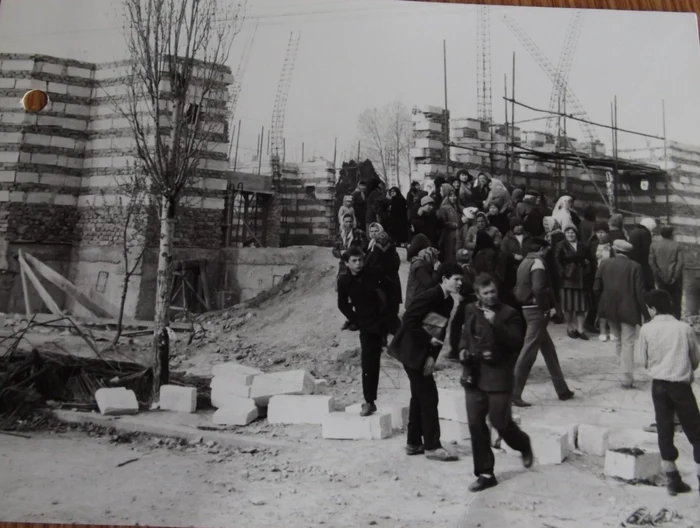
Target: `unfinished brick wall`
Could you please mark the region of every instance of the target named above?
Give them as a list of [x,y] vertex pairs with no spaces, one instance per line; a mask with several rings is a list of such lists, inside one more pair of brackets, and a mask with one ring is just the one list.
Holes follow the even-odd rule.
[[288,164],[283,167],[281,194],[281,246],[304,245],[329,246],[333,241],[336,228],[334,209],[335,173],[332,164],[324,160],[320,160],[301,164]]

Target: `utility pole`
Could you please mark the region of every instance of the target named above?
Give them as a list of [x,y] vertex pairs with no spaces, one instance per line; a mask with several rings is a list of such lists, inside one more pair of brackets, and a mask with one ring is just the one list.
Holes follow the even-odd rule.
[[444,97],[445,103],[443,132],[444,130],[444,149],[445,167],[446,175],[449,176],[449,119],[448,102],[447,79],[447,67],[446,44],[446,40],[443,40],[443,51],[444,73]]
[[511,158],[510,181],[512,185],[514,177],[513,165],[514,167],[515,157],[514,153],[515,145],[515,122],[516,124],[515,115],[515,52],[513,52],[512,57],[512,76],[511,99],[511,121],[513,125],[513,130],[511,146]]
[[264,133],[264,124],[261,131],[258,149],[258,174],[261,174],[262,158],[263,149]]

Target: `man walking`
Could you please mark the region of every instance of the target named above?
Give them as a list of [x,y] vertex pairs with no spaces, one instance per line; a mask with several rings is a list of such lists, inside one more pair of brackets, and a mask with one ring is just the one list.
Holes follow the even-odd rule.
[[573,398],[574,394],[568,387],[561,369],[556,350],[547,328],[550,318],[556,313],[554,293],[551,288],[549,277],[546,267],[545,260],[549,247],[548,241],[541,238],[533,238],[530,242],[531,249],[518,268],[515,294],[517,300],[521,305],[526,324],[524,344],[515,364],[515,378],[512,403],[518,407],[531,407],[530,403],[523,401],[522,394],[531,370],[536,360],[538,351],[541,351],[558,397],[563,401]]
[[652,397],[656,418],[658,441],[662,462],[662,469],[668,478],[667,489],[670,495],[689,492],[691,488],[682,480],[675,462],[679,454],[674,444],[674,415],[677,417],[693,449],[693,456],[696,466],[696,473],[700,485],[700,413],[691,385],[694,378],[694,372],[700,364],[700,353],[693,330],[687,323],[677,320],[672,314],[672,300],[668,292],[658,289],[645,294],[645,303],[652,320],[641,327],[638,343],[640,355],[652,379]]
[[617,240],[612,244],[616,256],[602,261],[597,271],[593,288],[595,298],[599,299],[598,316],[607,320],[613,333],[620,338],[615,341],[616,350],[622,374],[622,387],[628,389],[634,388],[634,354],[636,331],[636,326],[640,325],[647,314],[644,298],[645,289],[642,266],[627,256],[633,249],[632,244],[623,240]]
[[475,279],[474,288],[478,301],[467,306],[461,332],[460,359],[464,367],[460,382],[465,390],[466,408],[470,432],[475,476],[477,480],[469,486],[469,491],[476,492],[496,486],[497,480],[494,474],[495,459],[491,447],[490,431],[486,421],[487,417],[505,443],[522,454],[523,465],[528,469],[533,463],[533,455],[529,436],[516,425],[511,415],[511,399],[513,388],[513,365],[522,346],[524,332],[522,319],[515,309],[499,302],[498,289],[494,279],[485,273]]
[[[408,421],[406,454],[411,455],[425,454],[428,459],[442,461],[454,461],[458,458],[446,451],[441,445],[438,412],[438,391],[433,375],[434,366],[446,333],[446,328],[454,303],[452,295],[457,294],[462,286],[463,269],[457,263],[447,263],[442,266],[440,284],[425,291],[414,298],[405,312],[401,326],[389,347],[389,354],[402,363],[410,381],[411,396]],[[424,319],[431,313],[437,314],[445,318],[445,325],[439,337],[431,337],[424,326]]]
[[684,255],[681,244],[673,240],[673,226],[662,226],[660,230],[661,239],[654,240],[651,246],[649,263],[653,273],[657,288],[668,292],[673,302],[673,314],[676,319],[681,319],[683,285]]
[[350,323],[359,329],[361,350],[362,383],[365,402],[361,405],[361,416],[367,416],[377,411],[376,404],[382,347],[383,333],[387,307],[387,279],[370,269],[364,269],[365,253],[358,247],[352,246],[342,254],[349,273],[338,276],[338,307]]

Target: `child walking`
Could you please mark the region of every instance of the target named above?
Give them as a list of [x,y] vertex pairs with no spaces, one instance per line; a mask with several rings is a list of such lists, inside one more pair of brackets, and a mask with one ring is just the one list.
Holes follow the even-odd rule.
[[673,315],[673,302],[668,292],[657,289],[645,294],[645,301],[651,320],[641,327],[638,342],[640,355],[652,379],[652,397],[655,413],[659,446],[662,462],[662,469],[668,478],[667,489],[670,495],[689,492],[692,488],[682,480],[675,462],[679,454],[674,444],[674,415],[677,415],[684,432],[692,446],[697,476],[700,485],[700,413],[691,385],[694,378],[694,372],[700,364],[700,353],[693,329],[687,323],[677,320]]

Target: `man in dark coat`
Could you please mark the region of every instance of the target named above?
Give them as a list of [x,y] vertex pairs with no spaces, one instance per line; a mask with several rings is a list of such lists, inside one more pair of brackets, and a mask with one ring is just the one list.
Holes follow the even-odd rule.
[[654,277],[649,263],[650,251],[654,233],[657,227],[656,222],[650,218],[644,218],[638,225],[633,228],[629,234],[629,242],[633,248],[628,257],[642,266],[644,284],[647,291],[654,289]]
[[544,235],[543,214],[537,206],[537,199],[540,194],[536,191],[529,191],[525,193],[522,201],[517,206],[515,211],[517,215],[523,222],[524,230],[532,236],[537,237]]
[[367,208],[367,185],[365,181],[359,181],[357,188],[352,194],[353,198],[353,206],[358,229],[365,231],[367,226],[366,222]]
[[410,189],[407,194],[406,199],[407,210],[409,214],[415,202],[416,196],[421,190],[420,183],[416,181],[412,181]]
[[[353,222],[354,218],[351,213],[347,213],[343,218],[343,222],[334,247],[332,251],[333,255],[340,260],[338,273],[337,277],[347,273],[347,267],[342,254],[351,247],[358,247],[364,251],[368,248],[369,241],[365,232],[357,228],[353,228]],[[357,327],[346,320],[341,329],[342,330],[349,329],[353,331],[358,331]],[[337,290],[337,282],[336,284],[336,292]]]
[[633,388],[634,376],[634,352],[636,341],[636,327],[642,324],[644,318],[649,318],[644,301],[645,287],[641,265],[629,258],[634,246],[623,240],[616,240],[613,244],[615,256],[601,262],[596,274],[593,289],[595,297],[599,299],[598,316],[607,320],[612,331],[618,338],[615,342],[617,355],[620,362],[623,388]]
[[445,450],[441,445],[438,412],[438,391],[433,375],[434,367],[446,333],[446,327],[438,337],[432,337],[425,328],[423,321],[431,313],[436,313],[449,320],[454,303],[452,295],[458,293],[462,285],[463,271],[457,263],[448,263],[442,266],[441,283],[417,296],[405,312],[401,326],[389,348],[389,354],[402,363],[410,381],[411,395],[407,433],[406,454],[411,455],[425,454],[427,459],[443,461],[454,461],[458,458]]
[[669,293],[673,303],[672,315],[680,320],[681,314],[683,287],[684,255],[683,249],[680,244],[673,239],[673,226],[663,226],[660,230],[661,238],[652,242],[650,254],[650,265],[658,288]]
[[527,255],[518,268],[515,293],[516,299],[522,308],[526,324],[526,330],[523,348],[520,352],[515,367],[515,382],[512,404],[519,407],[528,407],[532,405],[522,400],[522,394],[532,368],[540,350],[556,392],[560,400],[565,401],[575,396],[566,383],[558,358],[555,346],[547,329],[550,319],[556,313],[554,291],[553,293],[545,260],[550,244],[544,239],[534,237],[531,241],[532,252]]
[[467,306],[461,331],[460,350],[460,360],[464,367],[460,382],[464,388],[473,455],[474,471],[477,480],[469,486],[469,491],[476,492],[498,485],[494,473],[495,460],[491,447],[490,431],[486,421],[487,416],[503,441],[513,449],[521,453],[524,467],[532,467],[533,455],[529,436],[518,427],[512,419],[511,402],[514,380],[514,366],[523,343],[524,333],[524,322],[516,310],[499,302],[498,288],[491,276],[483,274],[475,279],[474,288],[478,301]]
[[338,291],[337,301],[339,310],[343,313],[348,321],[359,328],[361,349],[362,381],[365,403],[362,404],[361,415],[367,416],[377,411],[376,403],[380,368],[380,362],[387,309],[387,301],[391,286],[385,278],[371,269],[364,270],[365,253],[359,247],[351,247],[342,255],[349,272],[338,277]]

